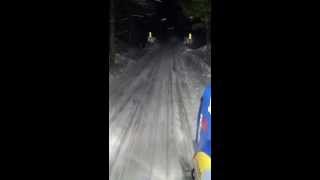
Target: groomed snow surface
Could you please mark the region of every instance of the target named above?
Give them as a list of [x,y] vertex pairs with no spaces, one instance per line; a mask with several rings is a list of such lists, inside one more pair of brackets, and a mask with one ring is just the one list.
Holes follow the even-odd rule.
[[167,43],[155,45],[151,48],[141,57],[135,60],[126,58],[124,55],[118,55],[120,66],[109,69],[109,166],[109,178],[112,180],[180,180],[191,179],[192,157],[194,152],[193,145],[193,141],[195,137],[196,119],[200,98],[206,85],[211,81],[211,71],[210,67],[206,62],[205,48],[194,50],[188,50],[181,41],[173,40]]

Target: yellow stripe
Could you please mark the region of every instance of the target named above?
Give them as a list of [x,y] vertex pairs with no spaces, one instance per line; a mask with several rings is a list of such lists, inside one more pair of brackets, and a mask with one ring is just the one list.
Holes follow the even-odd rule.
[[201,175],[202,173],[203,175],[204,171],[211,170],[211,159],[208,155],[203,152],[199,152],[195,155],[194,159],[198,169],[198,173],[199,171]]

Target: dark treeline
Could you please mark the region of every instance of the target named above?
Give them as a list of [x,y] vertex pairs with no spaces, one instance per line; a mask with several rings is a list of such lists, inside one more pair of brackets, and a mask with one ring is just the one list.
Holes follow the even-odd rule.
[[[147,42],[148,32],[152,32],[153,36],[155,36],[158,41],[166,41],[172,34],[182,39],[186,37],[189,32],[193,33],[196,40],[194,46],[198,47],[210,42],[210,25],[211,15],[210,0],[193,1],[187,0],[167,1],[163,0],[161,3],[156,1],[123,0],[122,0],[110,0],[109,23],[109,64],[113,62],[115,53],[125,46],[129,46],[139,48],[144,48]],[[165,22],[160,20],[166,18]]]

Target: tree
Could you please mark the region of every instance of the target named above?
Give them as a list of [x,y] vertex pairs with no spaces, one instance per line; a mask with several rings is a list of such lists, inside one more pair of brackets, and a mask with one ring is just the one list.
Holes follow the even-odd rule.
[[207,31],[207,42],[210,42],[210,32],[211,14],[211,0],[181,0],[180,2],[184,15],[188,17],[193,17],[193,19],[199,19],[202,24],[206,27]]
[[184,12],[186,16],[191,16],[194,18],[200,19],[203,23],[208,23],[210,18],[211,10],[211,0],[180,0],[183,11]]
[[210,37],[211,31],[211,0],[180,0],[180,2],[184,15],[189,17],[192,16],[194,20],[195,19],[199,19],[201,24],[206,28],[207,46],[208,44],[207,55],[208,61],[211,65],[211,35]]

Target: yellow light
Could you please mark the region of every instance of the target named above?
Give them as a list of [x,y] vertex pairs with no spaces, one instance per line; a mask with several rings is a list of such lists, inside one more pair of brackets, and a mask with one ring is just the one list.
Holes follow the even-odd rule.
[[152,33],[150,31],[149,33],[149,38],[153,37],[152,36]]
[[187,37],[191,40],[192,39],[192,35],[193,34],[189,33],[189,37]]

